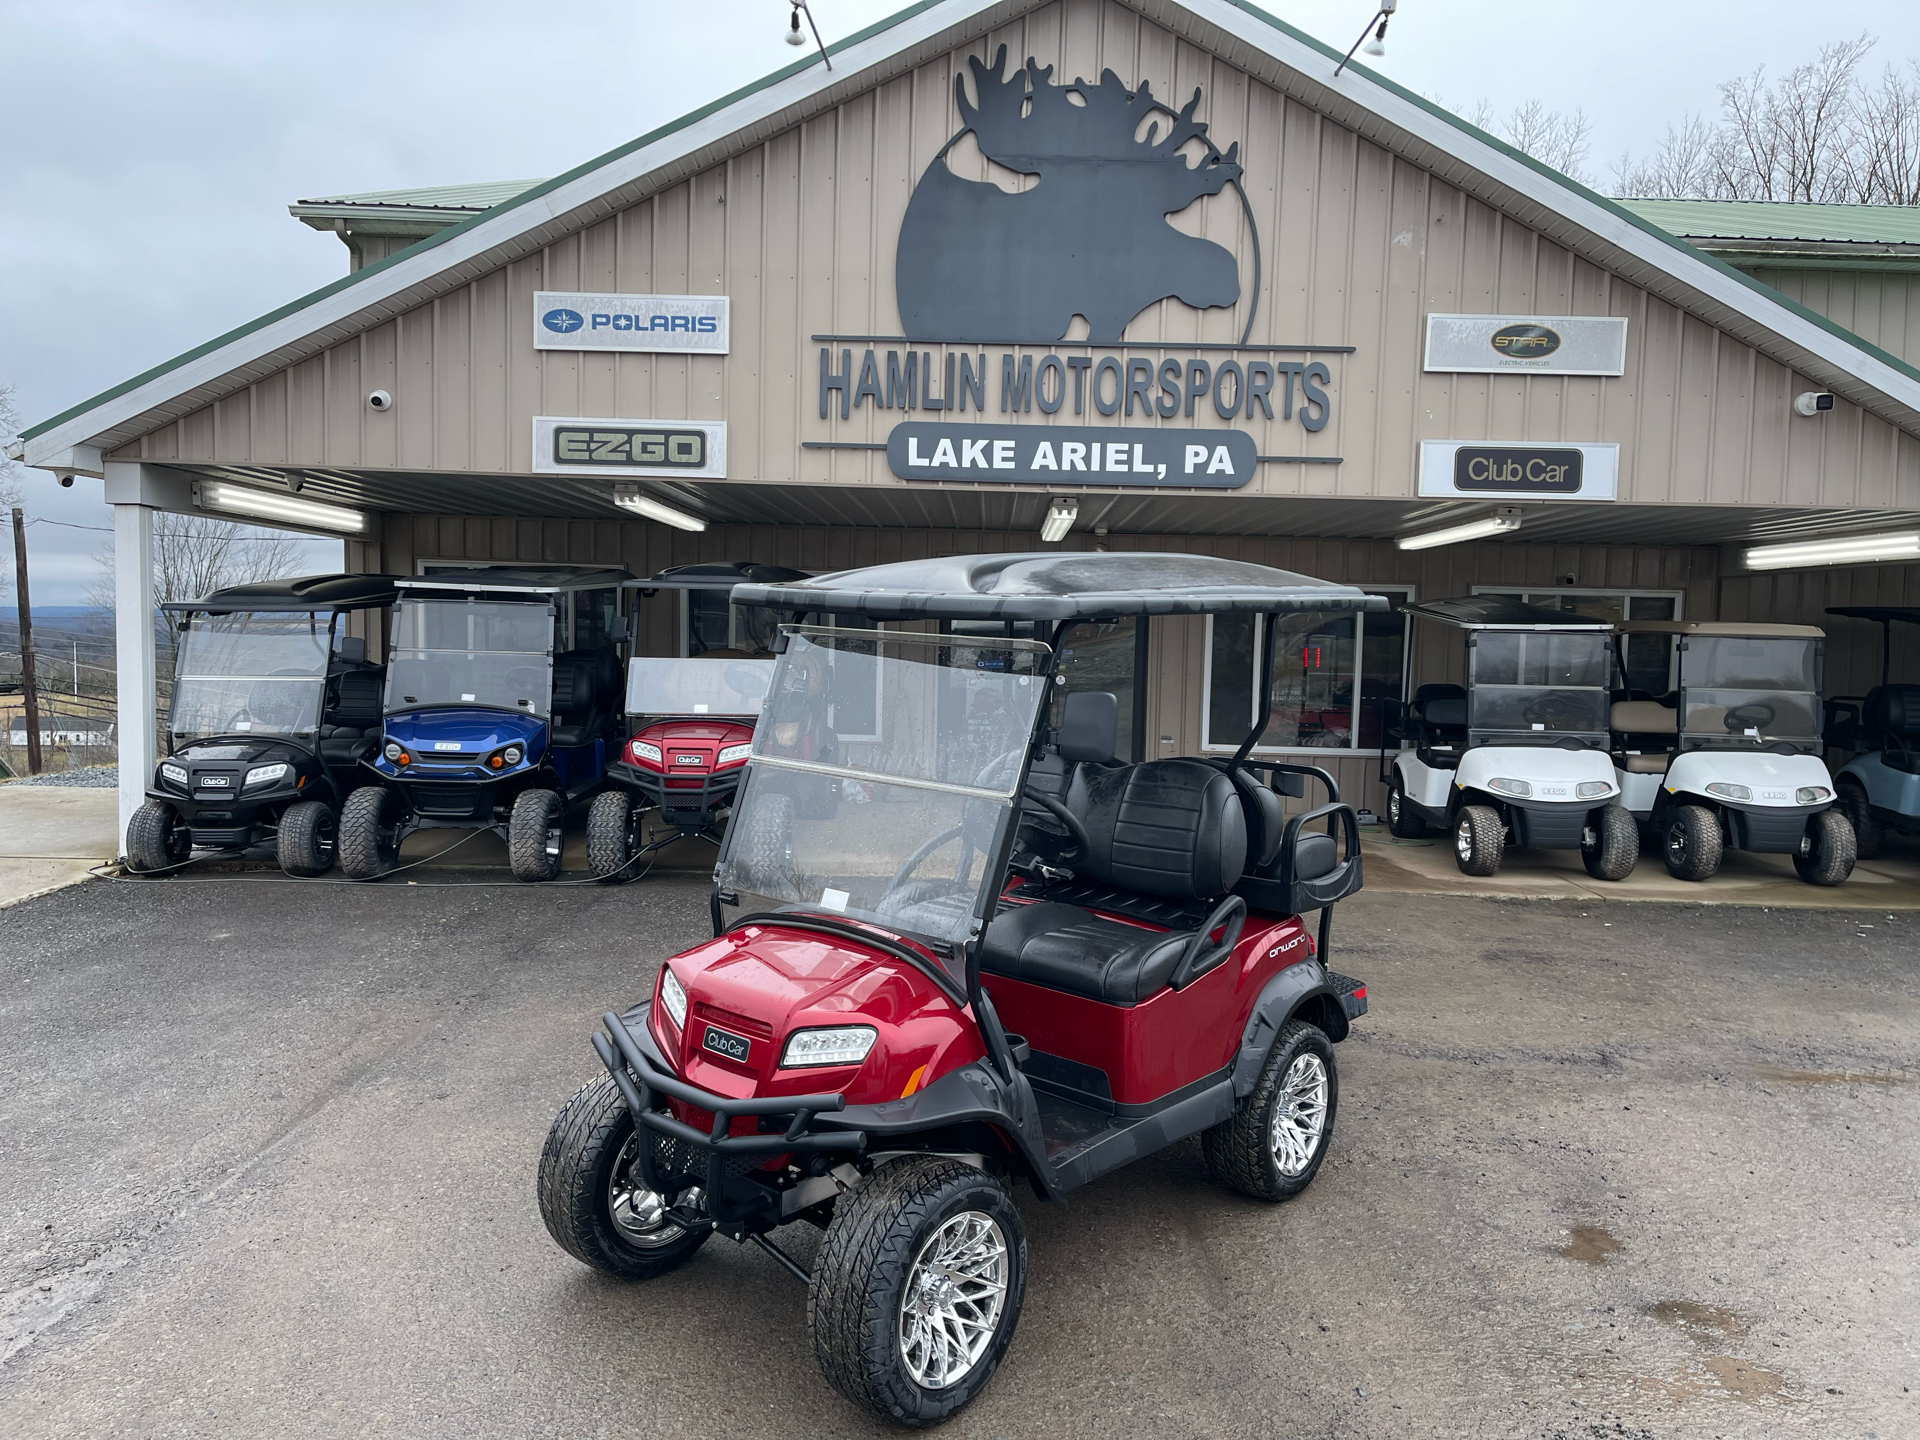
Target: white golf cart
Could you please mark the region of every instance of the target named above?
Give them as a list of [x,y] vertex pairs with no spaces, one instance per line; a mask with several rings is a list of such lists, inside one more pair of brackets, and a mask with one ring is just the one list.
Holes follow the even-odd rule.
[[[1389,831],[1398,838],[1415,838],[1434,825],[1451,831],[1459,869],[1470,876],[1497,874],[1506,848],[1579,849],[1590,876],[1617,881],[1629,875],[1638,856],[1638,832],[1630,815],[1616,802],[1620,791],[1606,749],[1608,688],[1612,644],[1609,625],[1499,596],[1475,596],[1410,604],[1405,613],[1463,634],[1465,683],[1422,683],[1391,733],[1403,741],[1387,775]],[[1424,625],[1418,625],[1408,656],[1408,677],[1416,674]]]
[[1829,608],[1828,614],[1873,621],[1882,626],[1882,676],[1880,684],[1859,697],[1829,697],[1824,741],[1830,755],[1835,749],[1851,752],[1851,757],[1836,775],[1837,807],[1845,813],[1855,832],[1858,859],[1869,860],[1879,856],[1887,831],[1920,836],[1920,683],[1892,683],[1894,624],[1903,623],[1920,627],[1920,606],[1847,606]]
[[1855,835],[1844,814],[1833,807],[1836,792],[1821,755],[1820,672],[1824,634],[1817,627],[1753,622],[1634,621],[1617,627],[1619,636],[1667,636],[1673,641],[1676,691],[1658,699],[1630,696],[1612,706],[1613,751],[1624,802],[1645,830],[1659,838],[1668,872],[1678,879],[1700,881],[1718,872],[1724,849],[1789,854],[1802,880],[1827,887],[1845,881],[1855,864]]

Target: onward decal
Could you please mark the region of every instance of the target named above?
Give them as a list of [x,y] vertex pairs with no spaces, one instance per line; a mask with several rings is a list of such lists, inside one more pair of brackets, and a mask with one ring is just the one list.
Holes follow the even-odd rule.
[[887,443],[889,465],[895,475],[910,480],[1088,485],[1101,487],[1151,486],[1238,489],[1252,478],[1257,462],[1253,438],[1238,430],[1159,430],[1126,434],[1116,441],[1114,427],[1025,426],[907,422],[893,428]]
[[729,301],[727,296],[670,296],[569,292],[535,292],[533,330],[535,349],[727,354],[729,349]]
[[[1133,92],[1109,69],[1097,84],[1051,85],[1052,69],[1030,60],[1009,78],[1004,44],[991,69],[969,56],[978,105],[968,102],[964,76],[954,84],[962,127],[932,161],[911,196],[898,238],[895,295],[906,336],[915,341],[1047,344],[1063,339],[1077,314],[1086,318],[1092,344],[1117,344],[1131,319],[1162,299],[1175,298],[1197,309],[1234,306],[1242,294],[1236,256],[1222,245],[1175,230],[1167,218],[1239,181],[1238,142],[1223,153],[1206,138],[1207,125],[1193,120],[1201,91],[1178,113],[1153,97],[1146,82]],[[1010,194],[990,182],[961,179],[948,167],[947,154],[969,132],[989,161],[1038,180],[1031,188]],[[1195,141],[1205,152],[1196,166],[1181,151]],[[1253,218],[1241,195],[1246,225]]]

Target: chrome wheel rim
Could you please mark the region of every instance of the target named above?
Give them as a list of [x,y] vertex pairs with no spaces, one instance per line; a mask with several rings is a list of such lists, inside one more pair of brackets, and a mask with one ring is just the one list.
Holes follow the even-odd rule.
[[641,1248],[655,1248],[672,1243],[685,1233],[684,1227],[666,1217],[666,1198],[646,1188],[640,1181],[634,1164],[638,1143],[636,1135],[629,1137],[616,1162],[609,1182],[607,1200],[610,1219],[623,1241]]
[[944,1221],[925,1242],[908,1273],[899,1317],[898,1346],[903,1365],[915,1383],[928,1390],[942,1390],[956,1384],[978,1363],[993,1338],[1005,1304],[1009,1273],[1008,1246],[1002,1229],[989,1214],[967,1210]]
[[1668,852],[1677,860],[1684,860],[1688,847],[1686,829],[1677,823],[1670,828],[1667,843]]
[[1455,833],[1456,851],[1462,861],[1471,861],[1473,854],[1473,847],[1470,823],[1463,818],[1457,825]]
[[1329,1084],[1328,1071],[1320,1056],[1310,1051],[1296,1056],[1287,1071],[1276,1100],[1269,1141],[1280,1175],[1291,1178],[1304,1174],[1314,1159],[1325,1131]]
[[1390,789],[1387,798],[1389,819],[1391,824],[1398,824],[1401,818],[1401,810],[1402,802],[1400,792],[1396,789]]

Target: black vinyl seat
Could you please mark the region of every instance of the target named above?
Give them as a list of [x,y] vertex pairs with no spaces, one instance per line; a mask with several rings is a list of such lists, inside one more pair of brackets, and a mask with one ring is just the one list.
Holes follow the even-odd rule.
[[377,742],[381,724],[384,671],[382,667],[348,669],[327,679],[327,702],[319,731],[319,750],[324,761],[349,764],[360,755],[370,740]]
[[1920,684],[1897,683],[1879,686],[1869,691],[1862,709],[1861,728],[1871,743],[1883,752],[1883,763],[1892,768],[1912,772],[1916,767],[1916,747],[1920,747]]
[[[1082,766],[1073,776],[1066,803],[1085,825],[1093,850],[1072,863],[1077,874],[1098,884],[1170,900],[1222,897],[1238,881],[1246,865],[1248,830],[1239,790],[1225,773],[1201,761],[1176,759],[1104,769]],[[1155,930],[1103,918],[1080,906],[1045,901],[1005,906],[990,924],[980,946],[982,970],[1118,1005],[1133,1005],[1166,987],[1195,936],[1191,929]]]
[[[612,715],[601,708],[605,698],[617,688],[617,659],[610,651],[580,650],[561,653],[553,661],[551,744],[560,749],[587,745],[611,731]],[[608,679],[610,664],[614,682],[610,685]]]

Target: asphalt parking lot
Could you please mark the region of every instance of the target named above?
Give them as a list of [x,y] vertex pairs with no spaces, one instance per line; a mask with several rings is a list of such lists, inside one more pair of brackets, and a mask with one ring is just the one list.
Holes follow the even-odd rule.
[[[1104,1179],[1059,1210],[1023,1197],[1034,1257],[1027,1307],[1007,1362],[979,1401],[947,1429],[954,1435],[1904,1436],[1920,1433],[1916,1195],[1920,917],[1894,913],[1452,898],[1367,892],[1340,907],[1337,964],[1369,981],[1373,1011],[1341,1051],[1342,1099],[1330,1165],[1300,1201],[1262,1207],[1211,1184],[1191,1144]],[[589,1273],[552,1246],[536,1214],[532,1170],[552,1112],[596,1067],[585,1039],[600,1010],[641,994],[661,957],[705,934],[705,890],[675,875],[619,889],[232,882],[87,883],[0,911],[0,1128],[0,1435],[817,1435],[874,1432],[814,1372],[800,1286],[760,1253],[715,1240],[675,1276],[635,1289]]]

